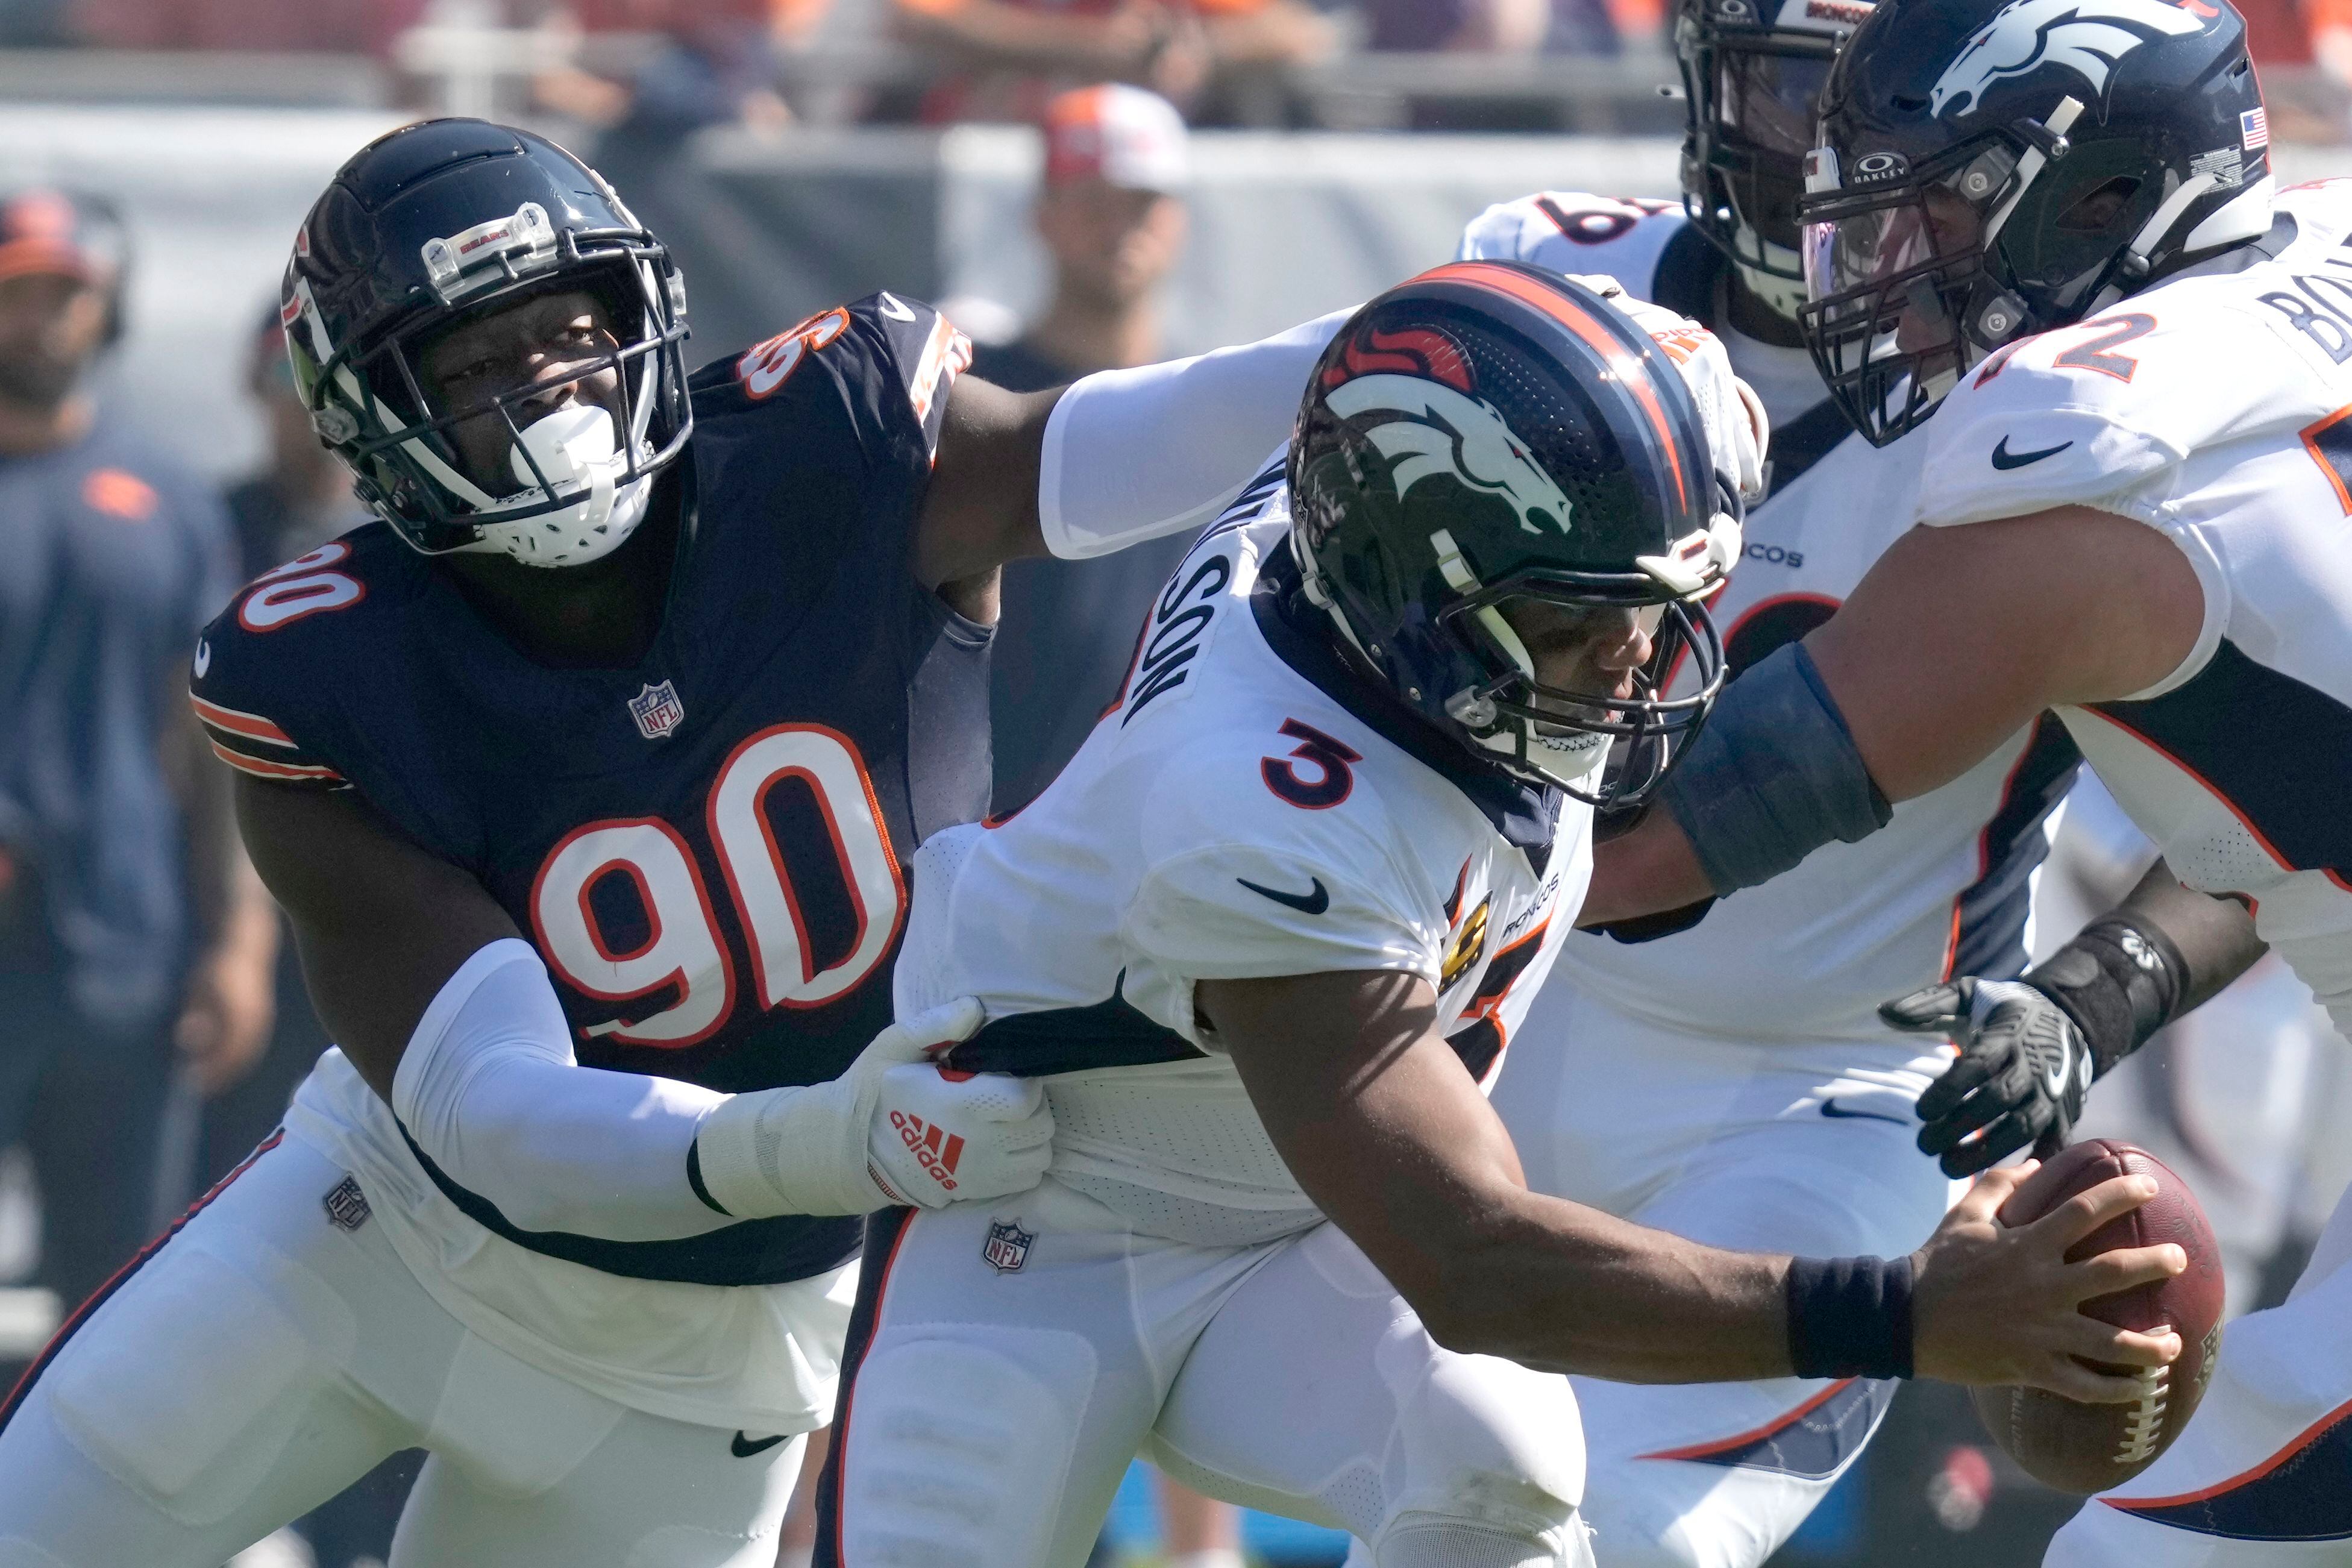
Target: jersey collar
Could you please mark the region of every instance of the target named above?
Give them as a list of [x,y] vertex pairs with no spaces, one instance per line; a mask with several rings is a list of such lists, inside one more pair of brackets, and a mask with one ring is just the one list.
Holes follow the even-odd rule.
[[1540,874],[1558,830],[1563,795],[1556,788],[1534,786],[1477,759],[1402,705],[1391,693],[1348,665],[1328,641],[1302,622],[1317,614],[1299,593],[1300,573],[1287,535],[1264,557],[1250,605],[1262,637],[1286,666],[1377,733],[1446,779],[1485,816],[1500,837],[1526,853],[1532,867]]

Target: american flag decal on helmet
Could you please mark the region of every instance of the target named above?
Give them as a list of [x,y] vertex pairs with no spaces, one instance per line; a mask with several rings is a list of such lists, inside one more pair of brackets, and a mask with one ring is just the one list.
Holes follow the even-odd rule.
[[2266,107],[2258,107],[2242,111],[2240,115],[2242,149],[2247,153],[2267,147],[2270,142]]

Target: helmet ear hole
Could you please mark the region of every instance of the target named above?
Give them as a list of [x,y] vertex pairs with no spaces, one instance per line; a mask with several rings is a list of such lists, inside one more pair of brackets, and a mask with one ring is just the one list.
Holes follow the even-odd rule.
[[2103,234],[2119,224],[2142,182],[2129,175],[2116,175],[2084,195],[2063,211],[2055,219],[2058,229],[2070,235],[2089,236]]

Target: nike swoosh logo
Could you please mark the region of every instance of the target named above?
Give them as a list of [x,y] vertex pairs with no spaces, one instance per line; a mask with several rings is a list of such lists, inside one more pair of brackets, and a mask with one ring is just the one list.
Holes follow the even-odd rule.
[[2009,451],[2005,435],[1997,445],[1990,460],[1996,469],[2006,471],[2024,467],[2068,449],[2074,444],[2072,440],[2043,449],[2016,455]]
[[889,318],[908,323],[914,322],[917,318],[911,310],[887,290],[879,294],[881,313]]
[[1907,1127],[1910,1123],[1904,1118],[1873,1111],[1851,1110],[1841,1107],[1836,1098],[1832,1097],[1821,1104],[1821,1113],[1826,1118],[1874,1120]]
[[745,1432],[739,1430],[730,1441],[730,1450],[734,1457],[740,1458],[751,1458],[787,1441],[785,1436],[776,1436],[756,1440],[750,1439]]
[[1328,891],[1318,878],[1313,879],[1310,891],[1303,893],[1286,892],[1267,888],[1244,879],[1235,878],[1240,885],[1270,900],[1310,915],[1319,915],[1328,910],[1329,902]]

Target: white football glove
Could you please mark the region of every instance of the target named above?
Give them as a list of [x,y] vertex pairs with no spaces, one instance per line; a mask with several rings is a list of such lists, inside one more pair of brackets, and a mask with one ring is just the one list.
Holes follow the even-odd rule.
[[962,997],[882,1030],[841,1077],[826,1083],[738,1094],[716,1106],[698,1128],[694,1151],[704,1192],[730,1215],[863,1214],[892,1205],[936,1208],[961,1199],[991,1199],[1025,1191],[1044,1177],[1054,1129],[1041,1081],[992,1074],[950,1075],[930,1061],[941,1047],[971,1037],[986,1016],[978,1000]]
[[1612,277],[1583,274],[1572,279],[1597,291],[1649,334],[1681,374],[1697,404],[1717,468],[1748,505],[1762,500],[1765,483],[1764,462],[1769,437],[1769,420],[1757,395],[1734,372],[1720,340],[1701,324],[1664,307],[1634,299]]

